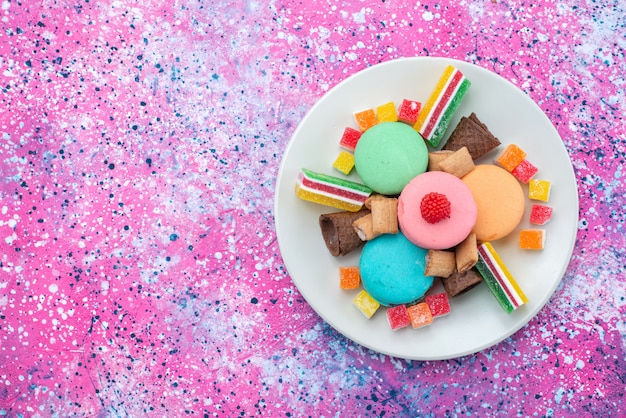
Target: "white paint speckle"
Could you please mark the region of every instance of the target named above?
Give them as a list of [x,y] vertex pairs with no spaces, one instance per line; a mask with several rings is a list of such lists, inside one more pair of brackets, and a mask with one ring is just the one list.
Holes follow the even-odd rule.
[[17,236],[14,232],[12,235],[5,237],[5,242],[10,245],[14,242],[13,241],[17,239]]
[[366,23],[365,14],[365,10],[363,7],[359,12],[351,14],[355,23]]

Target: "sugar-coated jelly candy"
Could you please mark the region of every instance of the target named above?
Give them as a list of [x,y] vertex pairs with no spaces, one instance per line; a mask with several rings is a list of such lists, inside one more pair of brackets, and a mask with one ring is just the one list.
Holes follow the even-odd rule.
[[346,150],[354,152],[357,144],[362,134],[361,131],[355,129],[350,127],[346,127],[343,132],[340,140],[339,145]]
[[378,123],[389,122],[394,122],[398,121],[396,107],[394,102],[389,102],[384,104],[377,107],[376,110],[377,119]]
[[416,123],[421,107],[421,103],[413,100],[403,99],[399,107],[398,112],[398,121],[408,124],[412,126]]
[[538,204],[533,204],[531,208],[530,219],[530,223],[536,225],[544,225],[550,221],[553,211],[552,207],[544,205]]
[[333,163],[333,168],[334,168],[347,176],[351,172],[354,166],[354,155],[346,151],[341,151]]
[[525,184],[526,184],[538,173],[538,168],[526,159],[523,159],[511,172],[518,180]]
[[429,307],[425,302],[421,302],[414,305],[409,306],[407,309],[411,322],[412,328],[420,328],[429,325],[433,322],[433,317]]
[[374,109],[368,108],[354,113],[354,118],[361,132],[364,132],[370,128],[378,123],[377,117]]
[[511,173],[526,157],[526,152],[524,151],[518,146],[514,144],[509,144],[497,158],[496,163]]
[[365,202],[372,192],[367,186],[348,180],[333,176],[319,173],[303,168],[299,174],[295,188],[297,196],[301,199],[337,208],[343,210],[356,212],[362,208]]
[[453,116],[470,87],[471,83],[463,74],[459,69],[449,65],[445,69],[430,96],[420,111],[414,127],[431,146],[437,147],[442,139]]
[[535,179],[531,179],[529,182],[528,198],[532,200],[536,200],[546,202],[548,202],[550,197],[551,185],[550,181],[544,180]]
[[358,266],[340,266],[339,270],[340,288],[346,290],[358,289],[361,283],[360,274]]
[[444,291],[436,294],[426,295],[424,302],[427,304],[430,310],[432,317],[435,318],[440,316],[444,316],[450,313],[451,310],[447,293]]
[[396,330],[410,326],[411,322],[408,311],[406,305],[399,305],[387,308],[386,313],[389,324],[392,330]]
[[519,238],[519,246],[521,249],[536,250],[541,250],[544,248],[545,240],[545,230],[541,229],[524,229],[520,231]]
[[365,290],[361,290],[354,299],[353,303],[369,320],[379,308],[380,304],[368,294]]
[[526,303],[528,301],[526,296],[490,242],[485,242],[478,247],[479,256],[479,260],[476,267],[491,292],[505,311],[510,313]]

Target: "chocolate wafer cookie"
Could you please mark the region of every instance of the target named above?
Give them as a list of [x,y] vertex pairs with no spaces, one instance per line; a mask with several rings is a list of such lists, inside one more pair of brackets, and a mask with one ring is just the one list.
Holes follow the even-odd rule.
[[441,278],[442,283],[449,297],[453,297],[463,293],[469,290],[482,281],[482,278],[478,272],[473,268],[462,273],[456,272],[445,278]]
[[369,209],[365,208],[357,212],[352,212],[346,211],[319,215],[319,222],[323,238],[328,249],[333,256],[345,255],[364,244],[364,241],[362,241],[354,230],[352,225],[354,221],[370,213]]
[[489,130],[486,125],[479,120],[475,113],[471,113],[469,117],[463,116],[457,125],[443,148],[445,150],[457,151],[465,146],[474,160],[484,155],[488,152],[499,146],[501,143]]

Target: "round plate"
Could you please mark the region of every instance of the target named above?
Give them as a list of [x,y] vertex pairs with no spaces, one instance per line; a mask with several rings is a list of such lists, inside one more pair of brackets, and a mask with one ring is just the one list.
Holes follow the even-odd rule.
[[[286,149],[278,175],[275,199],[275,215],[278,243],[286,266],[294,282],[305,299],[324,320],[346,337],[373,350],[400,358],[422,360],[448,359],[478,352],[507,338],[530,321],[551,297],[569,263],[575,241],[578,219],[578,197],[575,176],[565,148],[557,132],[547,117],[533,101],[515,86],[494,73],[469,63],[445,58],[416,57],[389,61],[366,69],[348,78],[331,89],[310,111],[297,128]],[[358,265],[360,249],[343,257],[333,257],[325,246],[318,223],[319,214],[337,211],[332,208],[301,200],[296,195],[294,189],[299,170],[304,167],[319,172],[342,176],[331,167],[340,150],[338,143],[346,126],[356,127],[352,112],[394,101],[398,105],[405,98],[425,102],[447,64],[455,65],[473,83],[448,129],[448,136],[461,117],[474,113],[504,145],[481,158],[477,163],[491,163],[506,144],[515,143],[526,151],[528,160],[540,169],[535,178],[549,180],[552,184],[549,205],[553,207],[553,219],[543,227],[547,236],[544,251],[526,251],[519,249],[517,240],[519,229],[531,227],[528,220],[531,202],[527,199],[525,216],[516,231],[493,244],[528,297],[529,302],[511,314],[505,313],[483,283],[463,294],[451,299],[451,314],[436,318],[430,326],[418,329],[407,328],[391,331],[383,307],[369,320],[351,303],[358,291],[340,290],[338,283],[338,266]],[[350,177],[358,181],[355,173]]]

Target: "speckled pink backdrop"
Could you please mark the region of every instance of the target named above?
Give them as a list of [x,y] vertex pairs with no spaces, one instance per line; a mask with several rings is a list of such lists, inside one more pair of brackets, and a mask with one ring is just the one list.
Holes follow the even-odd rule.
[[[409,2],[393,0],[360,1],[46,0],[0,0],[0,417],[95,416],[100,417],[271,416],[624,416],[626,370],[625,187],[624,182],[625,134],[626,6],[618,0]],[[479,64],[514,82],[543,108],[562,136],[575,169],[580,195],[580,224],[573,258],[562,282],[546,307],[523,329],[496,346],[472,356],[441,362],[412,362],[379,355],[349,341],[325,324],[303,300],[283,266],[274,230],[273,191],[281,156],[293,131],[306,112],[333,85],[365,67],[401,56],[444,55]]]

